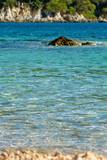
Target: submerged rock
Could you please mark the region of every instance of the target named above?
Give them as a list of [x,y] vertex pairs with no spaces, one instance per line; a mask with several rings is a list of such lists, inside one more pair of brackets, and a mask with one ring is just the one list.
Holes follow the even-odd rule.
[[95,45],[95,43],[87,41],[86,42],[76,41],[78,40],[69,39],[65,37],[60,37],[50,42],[49,45],[58,46],[75,46],[88,45]]

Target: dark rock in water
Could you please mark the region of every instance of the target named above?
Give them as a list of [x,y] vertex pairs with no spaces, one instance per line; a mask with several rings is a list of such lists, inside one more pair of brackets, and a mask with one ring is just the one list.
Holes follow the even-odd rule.
[[50,42],[49,45],[58,46],[75,46],[88,45],[94,45],[94,43],[90,42],[83,42],[75,40],[69,39],[65,37],[60,37]]
[[77,41],[69,39],[65,37],[60,37],[50,42],[49,45],[60,46],[70,46],[81,45],[81,43]]
[[89,41],[85,42],[82,42],[81,45],[95,45],[95,43],[91,42],[87,42]]

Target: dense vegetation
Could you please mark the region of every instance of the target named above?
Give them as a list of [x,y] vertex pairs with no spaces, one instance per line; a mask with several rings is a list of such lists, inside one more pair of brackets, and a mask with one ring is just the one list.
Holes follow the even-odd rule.
[[19,4],[26,3],[24,4],[29,4],[33,9],[37,9],[41,8],[42,9],[44,13],[48,13],[55,14],[56,12],[60,12],[62,14],[67,13],[71,14],[75,14],[75,12],[80,13],[78,14],[82,14],[86,17],[89,18],[93,18],[101,16],[107,17],[107,0],[0,0],[0,7],[5,6],[11,6],[9,7],[17,6]]

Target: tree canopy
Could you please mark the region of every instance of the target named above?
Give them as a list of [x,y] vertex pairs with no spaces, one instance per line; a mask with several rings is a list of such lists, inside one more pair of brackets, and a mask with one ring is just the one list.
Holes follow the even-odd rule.
[[94,17],[102,15],[107,16],[107,0],[0,0],[0,7],[6,6],[6,7],[10,6],[9,7],[17,6],[20,3],[26,3],[28,4],[35,9],[44,8],[45,8],[46,11],[49,12],[53,13],[60,12],[63,14],[64,13],[74,14],[76,12],[80,14],[82,14],[86,17],[90,18],[94,18]]

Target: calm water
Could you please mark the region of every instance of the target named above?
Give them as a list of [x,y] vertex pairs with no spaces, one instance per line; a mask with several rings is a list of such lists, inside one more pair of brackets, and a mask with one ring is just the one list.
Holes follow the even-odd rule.
[[[57,148],[65,151],[74,150],[84,150],[99,151],[107,154],[107,24],[105,23],[85,23],[81,24],[77,23],[38,23],[34,24],[30,23],[0,23],[0,148],[13,147]],[[66,35],[68,37],[83,40],[88,40],[98,42],[97,46],[77,47],[52,47],[47,45],[48,41],[62,35]]]

